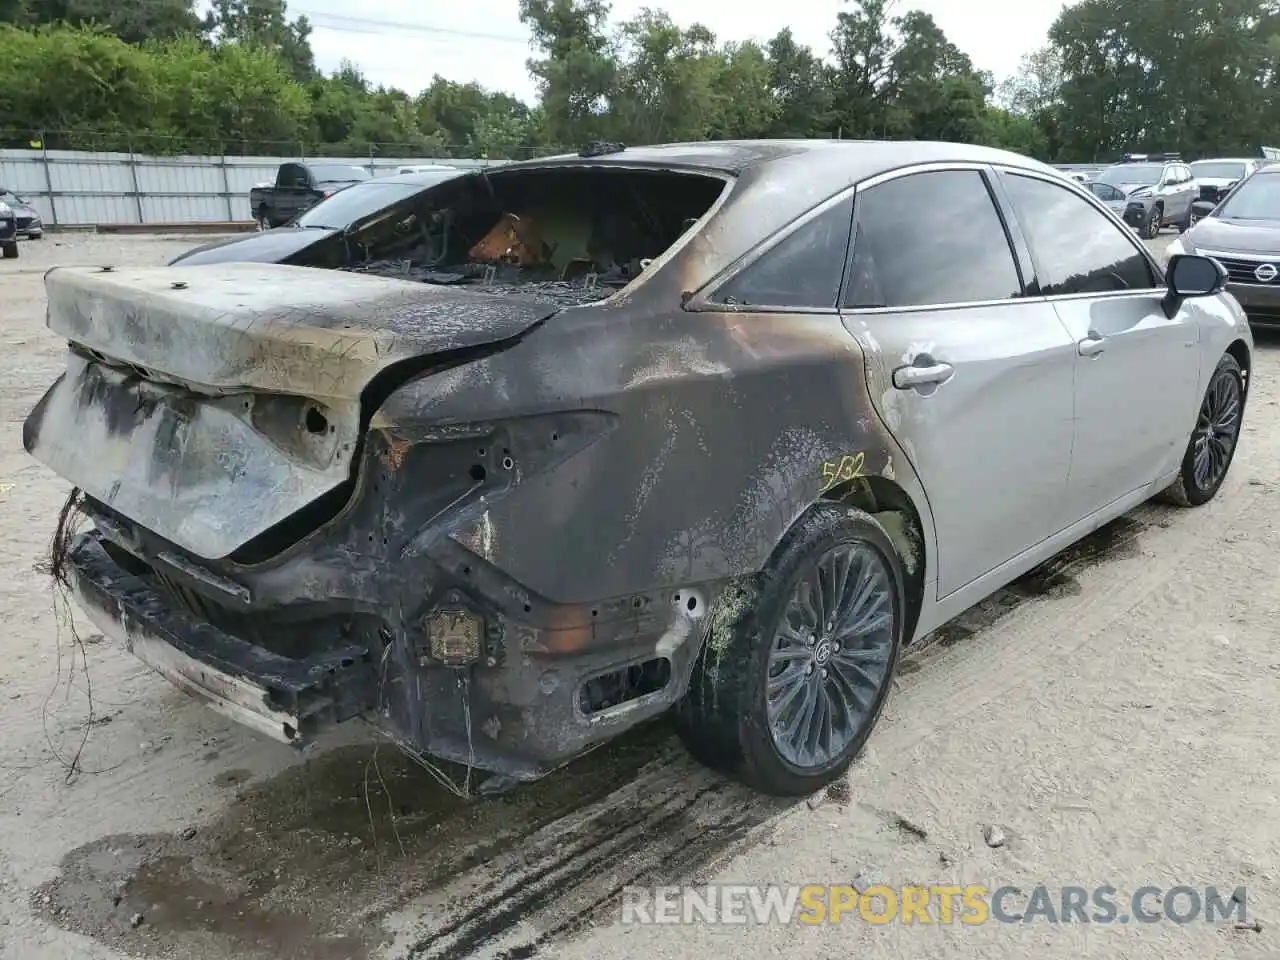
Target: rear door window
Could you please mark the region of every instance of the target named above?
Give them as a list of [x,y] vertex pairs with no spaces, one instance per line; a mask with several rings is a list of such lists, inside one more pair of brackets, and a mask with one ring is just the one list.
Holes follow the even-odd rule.
[[849,197],[800,226],[723,285],[714,298],[715,302],[744,306],[788,307],[811,309],[833,309],[836,305],[847,256],[854,198]]
[[909,307],[1005,300],[1021,296],[1022,286],[1009,239],[982,173],[972,170],[922,172],[901,177],[858,191],[851,268],[843,302],[845,308]]
[[1044,180],[1019,174],[1004,174],[1004,181],[1024,233],[1037,261],[1041,294],[1045,296],[1150,289],[1157,285],[1149,262],[1129,233],[1070,190]]

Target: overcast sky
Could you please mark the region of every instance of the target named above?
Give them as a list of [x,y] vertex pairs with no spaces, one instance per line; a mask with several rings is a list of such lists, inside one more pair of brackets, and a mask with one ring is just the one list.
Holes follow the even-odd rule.
[[[313,23],[312,45],[319,68],[329,73],[346,57],[354,61],[371,81],[418,93],[436,73],[456,82],[474,82],[533,101],[536,93],[524,65],[530,54],[527,32],[518,20],[518,0],[459,0],[443,4],[392,0],[289,0],[290,15],[307,14]],[[998,81],[1013,71],[1022,55],[1041,45],[1064,0],[897,0],[896,13],[916,8],[932,14],[947,36],[972,58],[978,68],[993,71]],[[843,0],[793,0],[779,3],[760,0],[683,0],[670,3],[614,0],[613,20],[627,19],[644,6],[663,7],[682,25],[701,21],[722,40],[766,40],[788,25],[798,39],[824,56],[829,53],[828,36]]]

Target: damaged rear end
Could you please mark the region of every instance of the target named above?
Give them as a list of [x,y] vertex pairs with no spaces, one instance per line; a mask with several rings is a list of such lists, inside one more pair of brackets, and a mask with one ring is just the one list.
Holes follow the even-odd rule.
[[[712,270],[692,244],[728,193],[731,176],[647,170],[554,169],[500,173],[451,182],[313,250],[305,266],[247,263],[127,270],[61,268],[48,273],[49,327],[68,341],[67,368],[34,409],[23,428],[25,449],[75,487],[76,506],[95,528],[65,542],[55,566],[93,622],[177,686],[275,739],[299,745],[330,724],[370,713],[399,740],[426,753],[522,779],[533,779],[678,699],[701,638],[693,635],[710,596],[675,594],[676,625],[647,591],[667,574],[645,538],[624,538],[643,558],[612,567],[599,561],[600,542],[560,543],[566,517],[624,517],[635,491],[599,477],[663,440],[667,428],[647,415],[652,370],[667,371],[668,339],[688,340],[676,317],[691,267]],[[711,399],[721,390],[703,363],[688,391]],[[619,436],[622,421],[640,434]]]
[[[395,632],[396,611],[406,600],[392,578],[380,577],[391,537],[366,531],[409,530],[416,534],[480,491],[468,463],[450,465],[446,442],[420,496],[391,519],[362,462],[397,455],[384,444],[375,452],[365,437],[370,417],[395,385],[505,350],[557,310],[544,303],[350,274],[257,264],[232,264],[215,268],[122,270],[57,268],[46,277],[49,327],[68,340],[67,368],[32,411],[23,428],[27,451],[77,487],[76,504],[96,529],[65,544],[56,566],[90,619],[177,686],[275,739],[291,742],[377,706],[381,656]],[[327,526],[344,530],[338,537],[320,535]]]

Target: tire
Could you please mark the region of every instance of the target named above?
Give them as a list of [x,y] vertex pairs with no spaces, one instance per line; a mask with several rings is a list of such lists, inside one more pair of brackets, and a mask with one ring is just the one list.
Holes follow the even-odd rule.
[[[698,760],[762,792],[776,796],[808,796],[842,776],[861,750],[876,723],[890,689],[901,645],[905,604],[903,565],[891,538],[873,517],[861,511],[825,502],[814,506],[789,530],[764,569],[743,593],[734,622],[721,624],[713,614],[711,630],[695,665],[689,691],[679,709],[679,735]],[[805,632],[803,606],[816,589],[819,601],[845,608],[843,627]],[[876,585],[861,605],[855,588]],[[770,707],[769,684],[780,685]]]
[[1182,234],[1189,230],[1192,225],[1193,211],[1189,206],[1185,217],[1177,226],[1178,233]]
[[[1224,354],[1211,377],[1180,467],[1178,479],[1158,497],[1164,501],[1187,507],[1201,506],[1214,498],[1226,478],[1238,444],[1246,398],[1246,388],[1241,367],[1232,355]],[[1206,473],[1197,469],[1197,460],[1203,442],[1211,470]]]
[[1144,237],[1147,239],[1155,239],[1159,236],[1163,214],[1162,209],[1157,207],[1152,210],[1144,229]]
[[18,243],[15,241],[4,244],[2,248],[4,259],[16,259],[20,256]]

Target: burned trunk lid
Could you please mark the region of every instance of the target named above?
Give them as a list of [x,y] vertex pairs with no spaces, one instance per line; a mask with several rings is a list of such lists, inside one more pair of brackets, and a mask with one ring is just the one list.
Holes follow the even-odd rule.
[[66,371],[39,402],[24,424],[24,446],[33,456],[94,499],[198,557],[220,559],[349,480],[360,436],[362,393],[375,377],[399,364],[511,340],[558,309],[540,302],[310,268],[239,263],[213,267],[116,270],[58,268],[46,275],[49,328],[72,342]]

